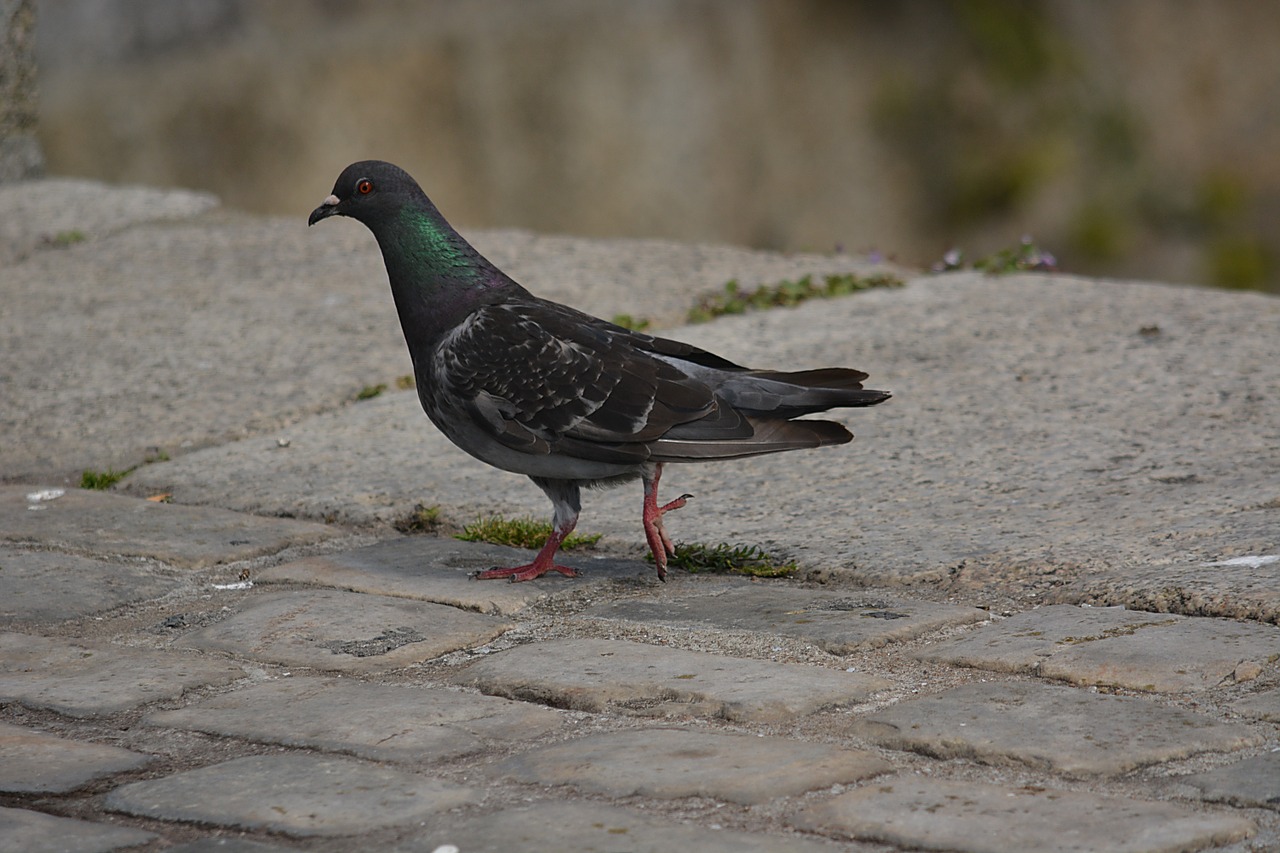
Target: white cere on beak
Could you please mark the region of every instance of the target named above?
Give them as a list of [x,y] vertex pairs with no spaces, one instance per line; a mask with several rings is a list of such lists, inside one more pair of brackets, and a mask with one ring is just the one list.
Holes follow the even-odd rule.
[[338,204],[340,200],[336,195],[331,194],[322,201],[321,206],[333,206]]

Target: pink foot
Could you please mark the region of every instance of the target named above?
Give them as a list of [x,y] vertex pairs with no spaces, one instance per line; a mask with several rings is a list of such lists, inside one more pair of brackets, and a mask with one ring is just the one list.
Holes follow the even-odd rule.
[[512,567],[497,567],[481,571],[473,575],[477,579],[491,579],[507,577],[513,582],[521,582],[536,579],[549,572],[557,572],[568,577],[576,577],[580,574],[573,568],[553,563],[549,561],[541,566],[536,559],[533,563]]
[[666,512],[683,507],[692,495],[685,494],[659,507],[657,503],[657,488],[661,473],[662,465],[658,464],[652,480],[646,478],[644,482],[644,505],[642,519],[647,542],[653,555],[659,579],[665,582],[668,557],[674,555],[675,549],[662,523],[662,517]]
[[554,557],[561,544],[571,533],[576,523],[576,514],[568,522],[553,530],[542,548],[531,563],[513,567],[496,567],[481,571],[472,576],[476,579],[493,579],[507,577],[512,582],[521,582],[536,579],[549,572],[556,572],[568,577],[576,577],[580,574],[575,569],[554,563]]

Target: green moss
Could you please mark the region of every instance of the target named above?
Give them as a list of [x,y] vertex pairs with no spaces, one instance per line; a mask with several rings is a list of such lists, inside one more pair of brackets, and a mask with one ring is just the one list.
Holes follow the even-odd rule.
[[627,329],[638,331],[645,331],[649,329],[651,325],[651,321],[647,318],[639,317],[634,317],[629,314],[616,314],[612,319],[612,323]]
[[442,523],[441,508],[436,505],[428,507],[419,502],[408,515],[394,522],[393,526],[402,533],[409,534],[429,534],[437,532]]
[[388,387],[386,383],[379,383],[375,385],[365,385],[356,395],[356,400],[361,401],[376,398],[386,391]]
[[[696,543],[676,543],[675,554],[669,558],[668,566],[692,573],[736,574],[771,578],[792,576],[798,569],[796,563],[780,561],[756,546],[732,545],[724,543],[713,546]],[[652,563],[653,559],[650,555],[646,558]]]
[[415,377],[411,374],[399,376],[395,381],[396,388],[400,390],[407,390],[414,389],[416,385]]
[[79,488],[93,490],[107,490],[134,471],[137,465],[124,470],[117,470],[109,469],[105,471],[83,470]]
[[837,297],[881,287],[900,287],[904,282],[893,274],[883,273],[862,276],[847,273],[825,275],[819,283],[809,274],[797,280],[783,280],[771,285],[762,285],[750,290],[744,290],[736,279],[727,282],[722,292],[705,297],[687,313],[687,321],[691,323],[705,322],[719,316],[775,307],[791,307],[812,299]]
[[[508,519],[498,515],[480,518],[465,526],[463,532],[455,537],[464,541],[481,541],[496,544],[537,550],[545,543],[552,530],[550,523],[537,521],[527,517]],[[560,545],[562,551],[594,546],[601,538],[602,534],[571,535]]]
[[77,243],[82,242],[88,239],[84,233],[78,230],[68,230],[59,232],[49,239],[49,243],[58,248],[64,248]]

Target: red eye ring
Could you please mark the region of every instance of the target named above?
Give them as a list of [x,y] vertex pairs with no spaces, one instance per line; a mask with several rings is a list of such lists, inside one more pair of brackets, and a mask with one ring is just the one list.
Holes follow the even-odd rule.
[[373,191],[373,183],[368,179],[362,179],[357,182],[356,187],[357,192],[362,195],[366,195]]

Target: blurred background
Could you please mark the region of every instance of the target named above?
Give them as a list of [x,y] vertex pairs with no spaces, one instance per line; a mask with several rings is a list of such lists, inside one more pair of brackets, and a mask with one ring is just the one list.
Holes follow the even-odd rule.
[[1280,291],[1280,1],[1251,0],[634,0],[37,0],[38,134],[50,174],[211,191],[232,207],[301,219],[328,192],[339,169],[357,158],[391,159],[411,171],[454,224],[597,236],[663,237],[783,250],[874,252],[909,265],[926,267],[956,246],[971,258],[1013,245],[1028,233],[1069,272]]

